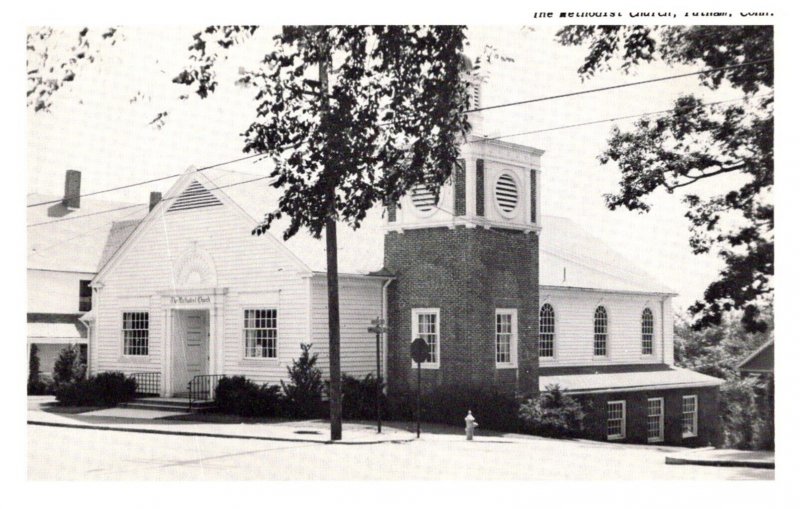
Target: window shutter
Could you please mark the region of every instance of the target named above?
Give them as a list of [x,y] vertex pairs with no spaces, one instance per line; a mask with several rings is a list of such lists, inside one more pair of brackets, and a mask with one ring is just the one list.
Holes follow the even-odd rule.
[[484,185],[484,163],[483,159],[476,159],[476,216],[485,216],[485,198],[484,196],[485,192]]
[[464,216],[466,213],[466,187],[465,170],[466,168],[464,159],[458,159],[455,169],[454,181],[455,195],[454,211],[456,216]]
[[537,179],[537,175],[535,170],[530,170],[530,216],[532,224],[537,222],[536,211],[536,199]]

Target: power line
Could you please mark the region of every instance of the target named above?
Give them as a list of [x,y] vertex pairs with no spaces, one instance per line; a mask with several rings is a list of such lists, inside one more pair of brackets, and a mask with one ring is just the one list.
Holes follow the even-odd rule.
[[[652,79],[585,90],[508,103],[467,110],[466,113],[470,113],[539,102],[616,89],[623,88],[658,82],[742,67],[752,65],[758,65],[772,61],[772,59],[763,59],[717,68],[711,68],[694,72],[668,76]],[[79,195],[79,197],[86,197],[129,188],[178,177],[183,173],[176,173],[162,177]],[[202,171],[239,162],[257,157],[264,157],[263,152],[199,168],[195,171]],[[27,205],[28,208],[45,205],[60,203],[63,199],[56,199]],[[505,137],[516,136],[518,134],[505,136]],[[386,124],[391,125],[393,121]]]
[[[138,207],[144,207],[148,204],[135,204],[117,208],[100,211],[92,213],[58,219],[50,221],[41,222],[28,225],[28,228],[61,222],[74,220],[97,215],[123,210]],[[270,176],[260,176],[252,179],[216,187],[208,188],[208,190],[214,190],[227,188],[245,184],[270,178]],[[160,201],[164,202],[176,199],[178,197],[173,197],[169,198],[166,198]]]
[[537,98],[495,105],[467,110],[466,113],[471,113],[496,109],[551,100],[570,97],[592,93],[617,89],[664,81],[703,74],[738,68],[746,66],[763,64],[774,60],[770,58],[715,68],[711,68],[699,71],[668,76],[640,81],[597,88]]
[[[169,179],[181,176],[183,172],[148,180],[137,182],[116,187],[79,195],[78,197],[86,197],[105,193],[120,190]],[[261,156],[265,155],[261,153],[258,153],[227,161],[206,166],[198,169],[195,171],[203,171],[239,162]],[[56,199],[27,205],[27,208],[30,208],[45,205],[61,203],[63,199]]]
[[[565,129],[592,125],[642,117],[650,115],[656,115],[674,112],[674,108],[669,109],[610,118],[560,126],[530,131],[516,133],[483,138],[471,140],[467,143],[476,143],[526,135],[535,134]],[[721,101],[710,102],[702,105],[704,108],[710,106],[735,102],[739,102],[748,100],[752,98],[763,97],[770,94],[764,94],[751,97],[744,97]]]

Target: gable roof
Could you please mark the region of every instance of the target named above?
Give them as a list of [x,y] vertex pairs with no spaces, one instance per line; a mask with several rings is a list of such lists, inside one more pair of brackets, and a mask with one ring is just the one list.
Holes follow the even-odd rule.
[[[71,210],[58,203],[27,208],[27,268],[32,269],[95,273],[101,260],[113,224],[117,221],[134,218],[142,218],[148,210],[148,205],[109,201],[83,197],[80,208]],[[59,200],[61,197],[34,193],[27,195],[27,203],[31,204]]]
[[746,373],[751,372],[755,373],[762,372],[774,372],[774,338],[771,338],[763,344],[744,359],[737,366],[739,370]]
[[[540,239],[540,284],[546,286],[643,293],[674,294],[674,292],[640,269],[633,263],[567,218],[543,215]],[[206,190],[224,195],[244,212],[256,226],[268,211],[276,210],[282,193],[268,184],[270,180],[263,175],[213,168],[185,176],[201,183]],[[339,248],[339,272],[345,274],[368,274],[380,271],[383,267],[383,246],[384,224],[381,207],[375,207],[368,212],[358,231],[343,223],[338,224],[337,233]],[[317,240],[306,230],[302,230],[288,240],[283,240],[282,235],[289,225],[287,217],[273,223],[268,234],[294,254],[312,272],[326,272],[326,249],[324,236]],[[109,231],[100,266],[104,265],[136,228],[139,220],[117,221]],[[163,201],[180,199],[171,190]],[[167,202],[163,206],[172,207]]]
[[540,285],[549,286],[599,289],[615,291],[669,294],[675,294],[674,290],[665,286],[599,239],[593,236],[570,219],[554,216],[543,216],[540,237],[540,256],[539,260],[540,272]]

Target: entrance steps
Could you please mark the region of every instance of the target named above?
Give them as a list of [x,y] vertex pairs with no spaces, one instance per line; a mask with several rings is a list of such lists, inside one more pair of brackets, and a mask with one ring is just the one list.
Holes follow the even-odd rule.
[[213,400],[195,400],[190,404],[189,398],[175,397],[145,397],[143,398],[138,398],[130,402],[121,404],[122,407],[136,409],[154,410],[178,412],[183,412],[187,413],[192,412],[202,412],[210,410],[215,406]]

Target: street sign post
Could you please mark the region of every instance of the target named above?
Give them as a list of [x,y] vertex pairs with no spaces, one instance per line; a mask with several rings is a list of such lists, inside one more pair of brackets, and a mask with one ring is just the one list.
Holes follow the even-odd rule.
[[417,404],[416,421],[417,438],[420,438],[420,425],[421,403],[421,363],[427,359],[429,350],[427,342],[423,338],[419,337],[411,342],[411,356],[413,361],[417,363]]
[[381,395],[382,391],[381,376],[381,335],[389,329],[385,326],[385,322],[382,318],[378,317],[372,321],[372,327],[368,328],[368,332],[374,333],[376,336],[376,353],[377,377],[376,401],[377,419],[377,425],[378,433],[381,433],[382,429],[381,408]]

